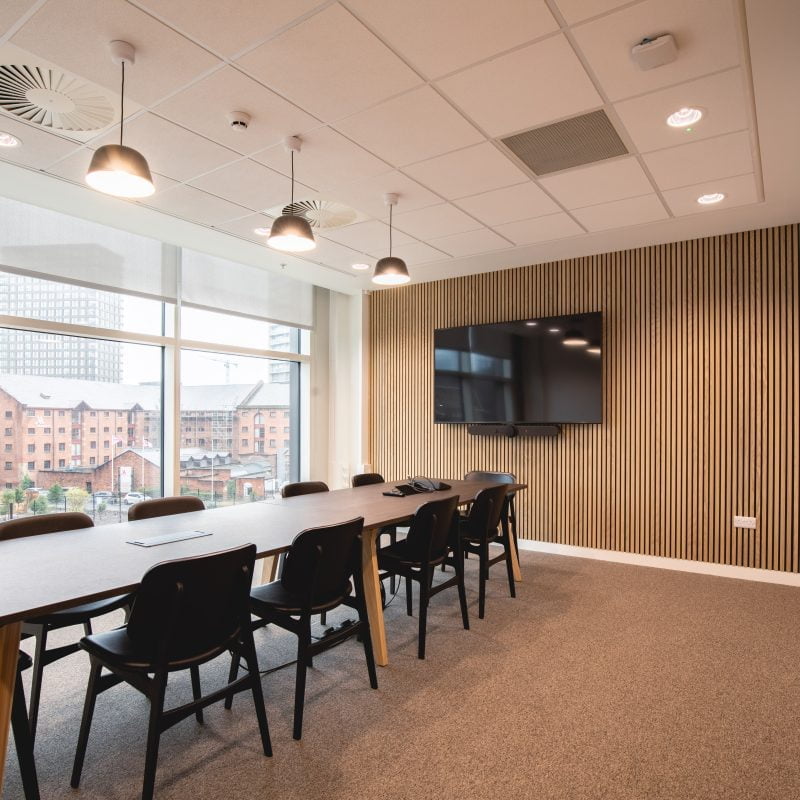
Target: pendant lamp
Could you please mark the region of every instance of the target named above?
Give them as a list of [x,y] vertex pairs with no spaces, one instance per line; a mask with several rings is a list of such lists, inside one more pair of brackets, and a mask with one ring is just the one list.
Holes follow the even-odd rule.
[[[267,243],[271,247],[278,250],[288,252],[303,252],[312,250],[317,246],[308,220],[292,213],[284,213],[273,222]],[[294,205],[294,154],[301,150],[301,140],[296,135],[288,138],[284,141],[285,148],[291,155],[291,201],[288,208],[292,212]]]
[[562,340],[564,345],[570,347],[584,347],[589,345],[588,339],[578,329],[571,329],[566,332]]
[[135,48],[127,42],[117,40],[110,42],[111,59],[121,66],[120,119],[120,143],[105,145],[95,151],[85,178],[88,185],[97,190],[115,196],[129,198],[140,198],[152,195],[155,189],[149,167],[143,155],[134,149],[123,145],[125,68],[125,64],[135,64]]
[[394,193],[388,193],[384,195],[384,203],[389,206],[389,253],[388,257],[381,258],[377,263],[372,278],[372,282],[383,285],[400,285],[409,282],[410,278],[406,264],[402,259],[392,256],[392,210],[398,199],[398,195]]

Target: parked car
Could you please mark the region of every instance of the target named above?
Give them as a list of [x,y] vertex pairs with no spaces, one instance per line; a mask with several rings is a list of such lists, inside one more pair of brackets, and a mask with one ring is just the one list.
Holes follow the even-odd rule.
[[129,505],[135,504],[152,498],[144,494],[136,492],[128,492],[123,499],[125,503]]
[[94,499],[100,501],[106,501],[113,500],[116,496],[115,494],[109,491],[98,491],[93,494]]

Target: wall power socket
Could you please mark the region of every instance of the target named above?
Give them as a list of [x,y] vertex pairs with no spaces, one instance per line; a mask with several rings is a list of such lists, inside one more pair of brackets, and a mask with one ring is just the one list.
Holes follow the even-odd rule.
[[748,529],[756,529],[756,517],[735,515],[733,519],[733,524],[735,528]]

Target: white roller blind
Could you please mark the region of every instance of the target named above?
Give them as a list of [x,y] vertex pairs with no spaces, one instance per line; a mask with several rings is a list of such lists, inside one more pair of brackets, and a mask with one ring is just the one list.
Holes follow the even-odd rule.
[[182,249],[182,301],[186,304],[217,311],[234,313],[300,328],[311,328],[313,324],[312,286],[283,275],[253,266],[231,261],[190,250]]
[[174,258],[162,258],[162,244],[158,241],[39,207],[0,197],[0,267],[44,278],[60,280],[101,289],[116,290],[171,301],[176,300]]

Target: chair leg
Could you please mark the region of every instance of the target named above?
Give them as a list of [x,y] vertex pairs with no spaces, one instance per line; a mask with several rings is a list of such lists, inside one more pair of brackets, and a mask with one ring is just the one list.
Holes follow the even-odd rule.
[[70,783],[73,788],[78,788],[82,772],[97,695],[98,684],[102,670],[102,664],[92,659],[83,712],[76,751]]
[[463,625],[464,629],[469,630],[469,625],[467,601],[466,596],[464,574],[464,564],[461,556],[460,547],[454,554],[455,569],[457,574],[457,586]]
[[272,750],[261,680],[253,638],[251,633],[246,633],[242,652],[247,664],[249,674],[252,681],[252,693],[263,749],[265,756],[272,756]]
[[142,793],[142,800],[152,800],[154,793],[155,780],[160,740],[160,724],[164,703],[167,681],[167,673],[156,673],[153,679],[152,690],[150,694],[150,710],[146,750],[144,775]]
[[[240,663],[240,655],[237,653],[233,653],[229,672],[228,683],[232,683],[237,679]],[[229,694],[226,698],[224,704],[225,709],[228,710],[232,709],[233,694]]]
[[33,740],[31,736],[21,675],[18,671],[16,676],[11,716],[11,721],[25,798],[25,800],[39,800],[40,795],[33,751]]
[[44,667],[44,659],[48,634],[48,630],[45,625],[41,625],[34,635],[36,640],[32,672],[31,689],[29,710],[28,714],[32,741],[35,742],[38,719],[38,715]]
[[405,581],[406,591],[406,607],[408,616],[413,616],[412,599],[412,581],[410,577],[406,577]]
[[309,658],[307,653],[311,643],[310,624],[310,618],[306,617],[300,619],[302,627],[298,635],[298,647],[296,677],[293,736],[295,740],[301,740],[304,708],[304,699],[307,667]]
[[[393,596],[397,592],[397,576],[393,574],[390,577],[390,591]],[[395,545],[397,541],[397,527],[392,527],[389,532],[390,545]]]
[[488,542],[483,541],[480,546],[479,563],[479,618],[483,620],[485,612],[486,582],[488,578]]
[[511,554],[510,536],[507,536],[504,541],[505,557],[510,594],[512,598],[516,597],[515,583]]
[[325,625],[327,620],[327,612],[322,612],[320,615],[320,623],[321,625]]
[[429,565],[425,565],[422,570],[420,577],[419,620],[418,647],[418,659],[425,659],[427,616],[429,601],[429,595],[432,577]]
[[[199,666],[191,666],[190,671],[193,699],[196,701],[202,698],[199,670]],[[198,723],[203,724],[204,721],[202,708],[198,708],[195,714],[196,719]]]
[[371,638],[371,632],[366,608],[362,594],[359,600],[357,609],[361,626],[361,639],[366,659],[370,684],[372,689],[378,689],[376,668],[372,643]]

